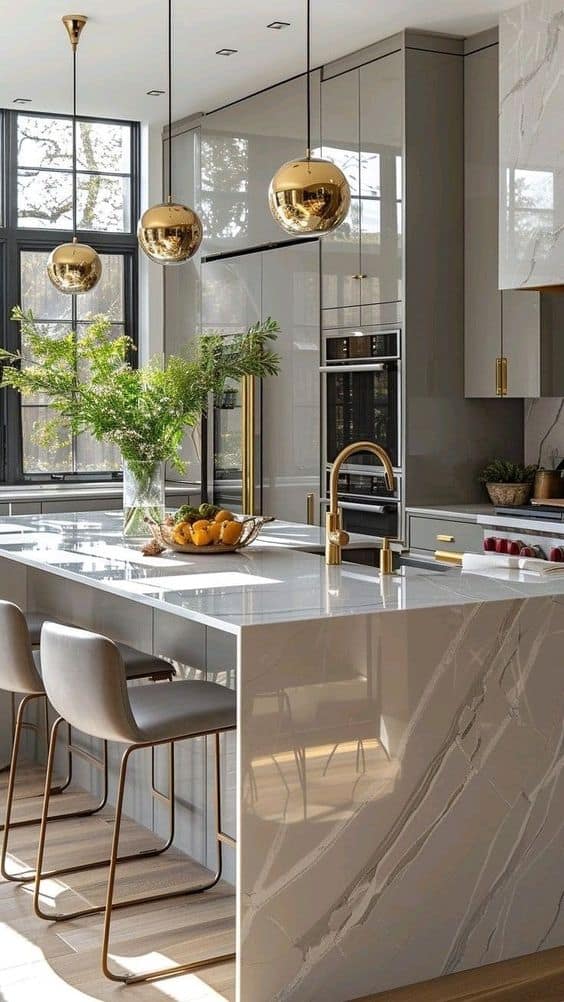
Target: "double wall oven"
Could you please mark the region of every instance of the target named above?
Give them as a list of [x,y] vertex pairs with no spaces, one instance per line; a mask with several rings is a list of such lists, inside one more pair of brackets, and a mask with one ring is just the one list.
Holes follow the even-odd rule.
[[323,450],[322,465],[321,507],[327,509],[329,494],[329,477],[332,463],[343,448],[357,441],[370,440],[383,446],[390,455],[396,477],[395,492],[387,490],[382,468],[376,457],[369,453],[354,454],[342,468],[339,480],[339,499],[343,514],[344,528],[349,531],[396,537],[400,531],[402,484],[402,409],[401,332],[400,328],[363,327],[352,329],[326,330],[323,334],[322,391]]

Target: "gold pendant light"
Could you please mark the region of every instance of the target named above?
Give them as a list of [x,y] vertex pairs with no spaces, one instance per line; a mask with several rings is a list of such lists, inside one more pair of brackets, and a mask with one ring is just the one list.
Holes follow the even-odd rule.
[[138,239],[143,250],[151,260],[164,265],[179,264],[191,258],[199,248],[202,238],[203,231],[200,219],[196,212],[186,206],[174,202],[172,198],[172,98],[171,94],[172,82],[172,0],[168,0],[168,181],[169,201],[151,207],[144,212],[138,224]]
[[[47,264],[48,277],[57,290],[66,294],[81,294],[90,291],[97,285],[102,273],[101,261],[96,251],[88,245],[79,243],[76,236],[76,189],[73,201],[73,242],[57,246],[49,256]],[[77,49],[80,35],[87,21],[85,15],[65,15],[62,19],[68,33],[73,53],[73,148],[76,148],[76,103],[77,85],[76,62]]]
[[307,98],[307,146],[305,158],[287,162],[280,167],[271,181],[268,194],[270,211],[276,222],[287,232],[293,235],[328,232],[340,225],[347,216],[350,206],[350,189],[346,177],[337,165],[326,159],[311,157],[311,111],[310,78],[311,74],[310,59],[311,34],[310,21],[310,0],[307,0],[307,72],[306,76]]

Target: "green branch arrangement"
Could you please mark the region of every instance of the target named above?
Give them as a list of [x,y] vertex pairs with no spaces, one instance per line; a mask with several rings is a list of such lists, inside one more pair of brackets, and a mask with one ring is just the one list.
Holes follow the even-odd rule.
[[15,306],[11,318],[21,324],[21,351],[14,353],[0,349],[1,387],[11,387],[24,396],[47,394],[54,415],[43,422],[37,422],[34,431],[35,440],[48,447],[60,440],[61,430],[71,433],[89,432],[98,442],[104,440],[117,446],[128,464],[166,461],[182,472],[184,468],[180,451],[185,432],[196,425],[207,408],[209,394],[221,394],[228,379],[238,380],[246,375],[261,377],[276,375],[279,370],[279,356],[271,349],[280,329],[278,323],[270,318],[228,338],[216,332],[200,335],[187,356],[154,357],[142,368],[134,368],[129,362],[135,346],[127,336],[113,337],[111,322],[104,316],[96,317],[82,334],[71,333],[55,338],[43,332],[30,312]]

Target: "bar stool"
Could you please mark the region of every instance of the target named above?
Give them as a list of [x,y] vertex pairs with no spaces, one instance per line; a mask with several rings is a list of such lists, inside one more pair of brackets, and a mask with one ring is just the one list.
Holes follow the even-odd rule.
[[[34,903],[36,914],[49,920],[64,920],[104,912],[102,967],[105,976],[115,982],[136,983],[188,972],[234,959],[233,953],[176,965],[139,975],[117,974],[109,966],[110,930],[113,909],[199,893],[214,887],[222,875],[222,844],[235,846],[235,840],[221,830],[220,733],[236,729],[236,695],[232,690],[212,682],[191,680],[177,681],[168,686],[127,688],[124,661],[117,646],[110,640],[97,634],[48,622],[42,629],[41,646],[44,685],[50,702],[60,715],[52,726],[45,784],[45,793],[37,858]],[[170,745],[173,764],[175,742],[207,735],[215,736],[215,774],[216,832],[218,865],[215,873],[205,884],[114,902],[114,892],[127,769],[131,754],[139,749]],[[122,756],[117,790],[114,827],[105,906],[90,907],[62,915],[42,913],[39,903],[56,740],[59,726],[65,720],[83,732],[106,741],[115,741],[126,746]]]
[[[0,662],[0,688],[10,693],[14,702],[17,695],[22,697],[14,720],[12,752],[7,792],[5,820],[0,829],[4,833],[0,855],[0,871],[5,879],[15,882],[24,882],[34,879],[35,873],[28,870],[15,874],[7,871],[6,864],[10,830],[40,824],[41,817],[12,821],[18,761],[23,727],[30,726],[24,719],[25,710],[32,701],[42,699],[44,704],[48,731],[48,705],[42,680],[39,651],[33,648],[38,644],[41,627],[46,618],[41,614],[35,613],[28,617],[13,603],[0,600],[0,632],[3,642],[3,656]],[[71,728],[68,724],[68,770],[64,782],[51,790],[52,794],[64,792],[72,780],[72,755],[80,755],[103,773],[103,788],[100,802],[93,808],[52,815],[50,821],[91,816],[106,806],[108,795],[108,776],[107,743],[103,743],[103,751],[101,759],[73,743]],[[175,673],[172,665],[162,659],[147,655],[121,643],[118,648],[124,661],[127,681],[144,679],[171,680]],[[102,860],[97,865],[106,865],[108,860]]]

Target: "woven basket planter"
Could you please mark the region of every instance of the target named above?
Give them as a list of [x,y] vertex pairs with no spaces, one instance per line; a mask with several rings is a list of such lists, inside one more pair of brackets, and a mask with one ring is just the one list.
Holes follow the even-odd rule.
[[505,484],[487,483],[486,486],[492,504],[502,507],[513,507],[525,505],[529,501],[532,489],[532,484],[528,483],[514,484]]

